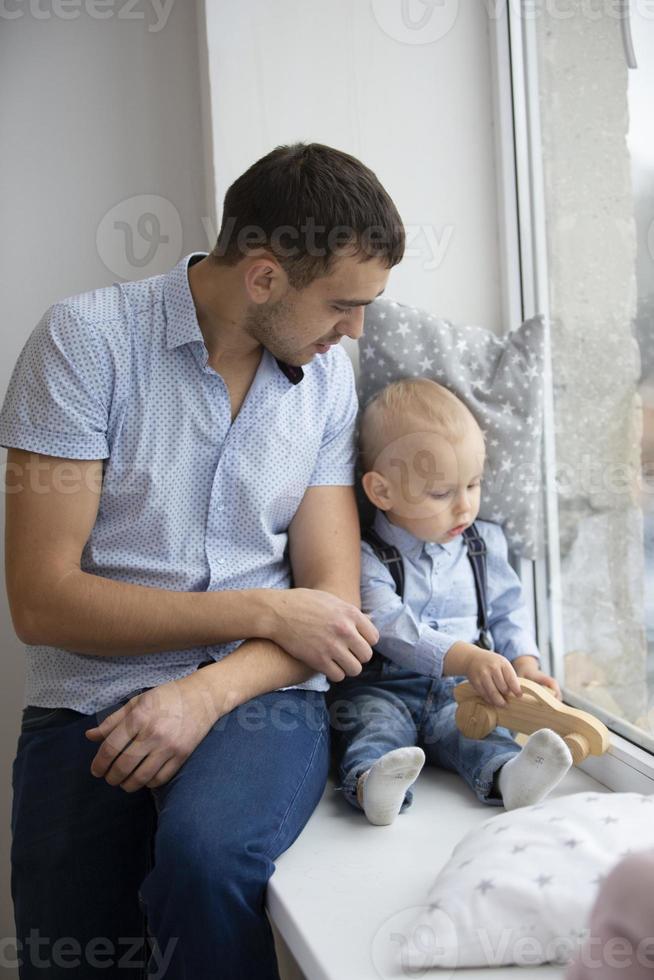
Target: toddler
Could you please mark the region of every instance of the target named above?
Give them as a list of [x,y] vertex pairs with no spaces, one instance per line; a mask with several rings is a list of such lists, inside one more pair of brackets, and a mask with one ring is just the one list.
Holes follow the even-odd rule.
[[362,608],[378,629],[380,637],[373,657],[358,675],[333,686],[329,695],[334,745],[342,790],[350,803],[362,809],[371,823],[388,826],[411,801],[410,789],[425,761],[459,773],[483,802],[511,809],[539,802],[558,784],[573,762],[568,748],[559,736],[546,728],[533,733],[521,750],[506,729],[498,728],[482,740],[467,739],[456,728],[453,686],[466,679],[488,703],[503,707],[509,695],[521,696],[518,676],[546,685],[560,698],[557,682],[540,670],[539,653],[532,638],[518,578],[508,562],[506,541],[499,526],[477,520],[485,453],[483,434],[468,408],[448,390],[427,378],[395,382],[376,395],[363,411],[360,429],[364,492],[376,508],[374,522],[362,542]]

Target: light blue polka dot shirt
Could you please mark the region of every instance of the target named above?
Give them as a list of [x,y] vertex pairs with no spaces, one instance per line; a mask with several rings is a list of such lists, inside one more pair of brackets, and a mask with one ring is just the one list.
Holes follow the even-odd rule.
[[[227,386],[210,366],[188,282],[187,267],[206,253],[192,253],[165,275],[87,292],[53,305],[36,327],[19,356],[0,416],[0,445],[74,459],[103,459],[103,483],[97,518],[80,560],[83,571],[124,582],[178,591],[290,587],[291,573],[287,551],[287,529],[309,485],[353,485],[357,402],[353,372],[347,353],[338,346],[299,369],[280,363],[265,349],[254,380],[233,425]],[[48,646],[26,646],[26,704],[67,707],[91,714],[145,689],[189,674],[207,659],[219,660],[239,645],[235,642],[138,656],[88,656]],[[329,683],[317,674],[301,687],[325,691]]]

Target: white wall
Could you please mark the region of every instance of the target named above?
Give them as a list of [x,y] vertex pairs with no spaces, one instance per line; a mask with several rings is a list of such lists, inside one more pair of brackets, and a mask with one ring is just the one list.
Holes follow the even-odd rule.
[[[70,294],[111,283],[121,270],[134,279],[165,270],[187,251],[208,246],[201,219],[207,215],[201,118],[196,19],[193,3],[175,3],[166,22],[157,21],[151,5],[142,3],[131,8],[141,19],[92,19],[81,3],[76,20],[35,19],[26,3],[11,3],[5,8],[23,12],[13,21],[0,17],[0,131],[3,135],[2,179],[0,183],[2,332],[0,368],[0,396],[2,400],[17,355],[36,322],[51,303]],[[0,691],[0,938],[14,935],[8,880],[10,777],[23,694],[22,649],[10,625],[3,580],[0,590],[2,677]],[[172,240],[158,248],[150,264],[129,269],[124,236],[105,221],[98,250],[95,237],[104,215],[113,205],[137,195],[158,195],[166,200],[126,204],[114,215],[134,222],[145,209],[158,215],[161,233]],[[147,254],[148,245],[136,236],[134,243],[136,262]]]
[[[407,28],[400,18],[400,0],[240,0],[214,0],[206,5],[216,194],[220,206],[227,187],[249,164],[277,144],[302,140],[328,143],[355,154],[374,169],[394,199],[406,224],[419,231],[411,246],[420,254],[409,256],[392,275],[387,294],[458,321],[501,327],[489,26],[484,3],[434,5],[433,15],[420,30]],[[413,0],[408,9],[417,22],[426,5]]]

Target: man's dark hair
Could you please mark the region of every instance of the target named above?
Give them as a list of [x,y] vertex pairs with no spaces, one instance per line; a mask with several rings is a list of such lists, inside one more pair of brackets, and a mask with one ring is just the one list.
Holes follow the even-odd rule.
[[254,164],[230,186],[225,196],[221,229],[211,258],[233,266],[253,249],[264,247],[271,251],[285,270],[294,289],[304,288],[317,278],[328,274],[335,256],[351,254],[359,255],[362,260],[377,259],[390,269],[402,260],[405,244],[404,228],[396,207],[374,173],[353,156],[325,145],[298,143],[290,146],[279,146]]

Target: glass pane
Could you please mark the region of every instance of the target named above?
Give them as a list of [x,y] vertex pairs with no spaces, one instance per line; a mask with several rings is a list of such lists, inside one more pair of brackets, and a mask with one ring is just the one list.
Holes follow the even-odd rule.
[[552,339],[554,418],[557,464],[555,481],[559,516],[558,550],[550,564],[559,581],[562,650],[555,652],[572,703],[588,704],[617,731],[654,752],[654,126],[654,12],[632,4],[632,29],[639,69],[628,71],[618,7],[573,3],[566,9],[539,2],[537,26],[543,165],[545,190]]
[[654,733],[654,129],[652,122],[654,111],[654,19],[638,16],[633,19],[634,42],[640,67],[630,73],[628,92],[629,114],[628,148],[630,152],[637,240],[636,284],[637,288],[637,313],[635,321],[635,333],[640,355],[639,393],[642,400],[642,416],[641,503],[643,514],[645,571],[644,586],[644,614],[647,648],[647,730]]

